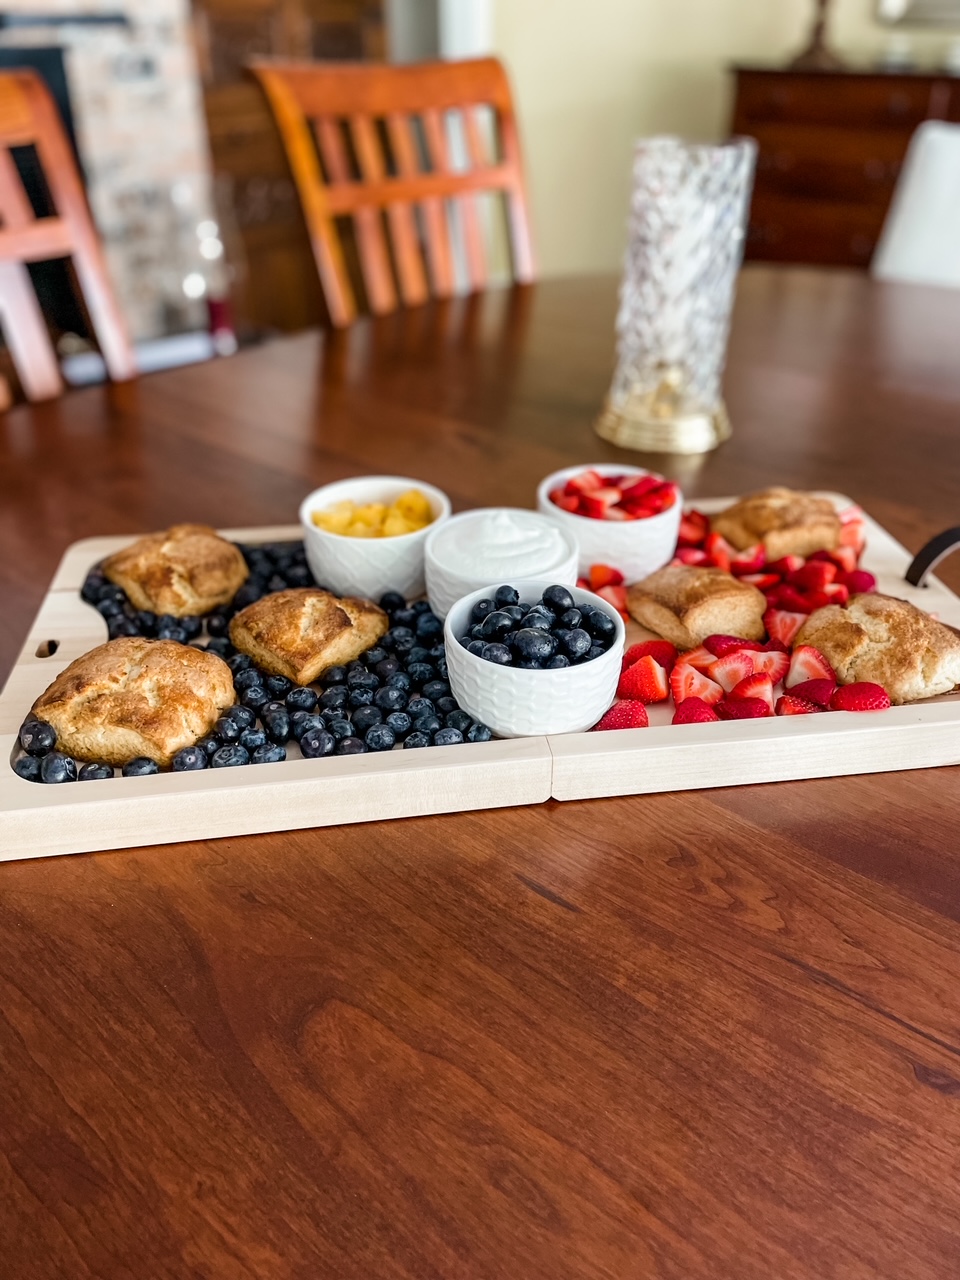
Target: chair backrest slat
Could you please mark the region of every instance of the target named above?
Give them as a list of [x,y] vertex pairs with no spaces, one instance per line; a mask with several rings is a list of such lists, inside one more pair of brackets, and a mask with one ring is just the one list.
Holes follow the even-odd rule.
[[[258,60],[250,65],[273,107],[301,199],[333,324],[349,324],[356,315],[356,300],[334,220],[344,215],[352,216],[362,280],[371,311],[380,313],[426,300],[428,284],[434,296],[449,296],[456,291],[455,259],[448,215],[455,208],[463,234],[464,264],[470,289],[481,289],[489,280],[478,192],[498,193],[506,200],[515,278],[524,282],[534,278],[534,263],[517,127],[507,78],[499,62],[491,58],[455,63],[431,63],[399,67]],[[500,139],[501,160],[491,158],[475,114],[479,107],[491,108]],[[453,164],[446,114],[455,112],[463,121],[466,169]],[[348,129],[357,177],[343,134]],[[312,155],[303,140],[316,138]]]

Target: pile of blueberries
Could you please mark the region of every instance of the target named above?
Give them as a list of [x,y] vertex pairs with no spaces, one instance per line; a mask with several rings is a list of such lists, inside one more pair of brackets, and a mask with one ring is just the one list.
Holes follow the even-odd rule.
[[561,585],[552,585],[545,589],[539,602],[521,601],[518,590],[508,584],[498,588],[492,598],[481,599],[474,605],[469,630],[459,638],[461,644],[478,657],[498,665],[526,669],[558,669],[582,664],[597,659],[610,648],[616,636],[616,624],[606,612],[589,605],[578,606],[569,590]]
[[[377,644],[347,666],[329,668],[316,688],[297,686],[287,678],[260,671],[250,657],[235,650],[224,633],[232,613],[267,592],[305,583],[290,580],[292,572],[305,563],[301,544],[279,544],[275,547],[241,548],[253,573],[229,608],[200,619],[165,619],[132,611],[125,595],[94,570],[87,578],[82,595],[106,616],[111,637],[137,634],[189,643],[219,653],[231,668],[239,701],[218,718],[210,735],[177,753],[172,762],[174,772],[284,761],[290,741],[297,742],[305,758],[387,751],[400,744],[407,749],[489,741],[492,732],[460,709],[449,688],[442,623],[423,600],[409,606],[400,593],[386,593],[379,602],[390,619],[390,628]],[[31,717],[20,729],[20,754],[13,769],[26,780],[49,783],[103,779],[115,776],[111,766],[90,763],[83,765],[55,749],[56,735],[51,725]],[[158,773],[156,761],[140,756],[122,767],[123,777]],[[107,602],[119,604],[119,612],[101,607]],[[205,621],[209,639],[199,640]]]

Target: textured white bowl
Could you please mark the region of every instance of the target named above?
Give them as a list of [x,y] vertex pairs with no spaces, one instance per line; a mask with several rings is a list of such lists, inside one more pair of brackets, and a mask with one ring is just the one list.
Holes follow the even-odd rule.
[[[407,477],[387,476],[364,476],[333,483],[313,491],[302,502],[300,509],[307,561],[316,582],[341,595],[354,595],[377,600],[387,590],[399,591],[408,600],[423,594],[425,586],[424,569],[424,546],[430,531],[451,515],[450,501],[442,491],[424,482]],[[329,508],[340,501],[351,500],[357,503],[382,502],[389,504],[410,488],[417,488],[428,498],[434,517],[433,522],[418,532],[387,538],[356,538],[324,531],[312,522],[311,513]]]
[[[502,511],[538,522],[547,519],[539,512],[507,508],[483,508],[463,512],[443,522],[442,527],[432,528],[425,544],[425,571],[427,595],[432,609],[442,619],[457,601],[466,595],[489,585],[492,576],[484,574],[482,578],[466,571],[466,567],[454,568],[438,560],[435,550],[438,537],[453,526],[472,522]],[[511,582],[514,577],[530,578],[533,574],[549,576],[549,582],[572,586],[577,580],[578,548],[576,541],[568,531],[550,521],[559,531],[566,545],[566,555],[554,566],[545,568],[541,565],[505,570],[497,585]]]
[[683,497],[678,488],[677,499],[673,507],[657,515],[638,520],[619,522],[600,520],[564,511],[548,498],[551,491],[587,469],[595,470],[602,476],[631,475],[641,476],[651,474],[662,480],[658,473],[627,465],[606,463],[571,467],[554,473],[542,481],[537,492],[537,509],[554,519],[576,539],[579,547],[579,574],[586,577],[592,564],[603,563],[619,569],[630,583],[645,577],[665,565],[673,558],[682,515]]
[[[568,587],[577,605],[588,603],[613,618],[618,631],[610,649],[594,661],[557,670],[531,670],[499,666],[470,653],[458,640],[467,630],[474,604],[497,589],[488,585],[457,602],[447,615],[444,632],[449,684],[461,708],[501,737],[514,737],[581,732],[590,729],[613,703],[620,677],[625,634],[624,622],[617,611],[599,596],[576,587]],[[536,601],[554,579],[510,581],[524,599]]]

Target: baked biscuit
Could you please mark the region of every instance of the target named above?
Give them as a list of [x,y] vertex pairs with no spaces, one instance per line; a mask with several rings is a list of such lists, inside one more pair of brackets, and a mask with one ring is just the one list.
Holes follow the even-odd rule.
[[765,596],[756,588],[719,569],[682,565],[669,565],[630,587],[627,593],[627,608],[637,622],[684,650],[695,648],[709,635],[721,634],[754,640],[760,640],[765,632],[762,616],[767,606]]
[[960,639],[955,632],[904,600],[875,593],[853,595],[846,609],[833,605],[816,611],[809,617],[796,637],[795,644],[810,644],[821,652],[833,666],[841,684],[865,681],[883,685],[895,705],[948,693],[960,684]]
[[146,756],[166,766],[180,749],[193,744],[210,731],[219,715],[236,700],[231,670],[219,656],[172,641],[122,637],[96,647],[70,664],[35,702],[32,711],[56,730],[58,748],[75,758],[119,766],[139,756]]
[[222,538],[210,526],[195,524],[178,524],[164,531],[146,536],[104,561],[101,567],[107,578],[122,588],[136,608],[179,617],[204,614],[230,602],[249,574],[247,565],[239,549],[232,543]]
[[389,629],[387,614],[370,601],[348,597],[340,598],[320,588],[294,588],[267,595],[236,614],[230,624],[230,639],[236,648],[252,657],[259,667],[271,673],[285,676],[303,686],[315,681],[329,668],[350,662],[374,644]]
[[748,495],[711,519],[712,530],[720,534],[738,550],[745,550],[758,544],[763,544],[769,561],[788,555],[808,556],[817,551],[835,549],[839,544],[841,522],[832,502],[827,499],[781,487],[775,487]]

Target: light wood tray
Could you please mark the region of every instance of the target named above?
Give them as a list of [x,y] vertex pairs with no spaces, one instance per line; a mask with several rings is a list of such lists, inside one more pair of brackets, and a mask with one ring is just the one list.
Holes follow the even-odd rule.
[[[545,802],[898,770],[960,763],[960,694],[875,714],[842,714],[672,727],[672,706],[652,707],[650,729],[533,738],[245,767],[46,787],[20,779],[10,768],[17,732],[34,700],[67,664],[106,639],[104,620],[79,597],[79,588],[92,565],[133,540],[128,537],[90,539],[74,544],[65,554],[0,699],[0,860],[5,860]],[[884,529],[868,518],[865,564],[878,578],[880,590],[910,600],[950,625],[960,626],[960,599],[933,577],[923,589],[911,588],[903,578],[911,557]],[[226,537],[250,543],[298,539],[299,526],[224,531]],[[697,504],[707,512],[729,505],[728,499]],[[645,634],[631,626],[628,644]],[[828,494],[842,507],[850,500]]]

